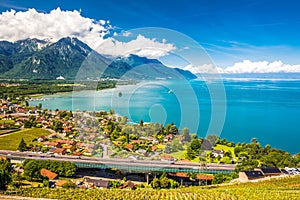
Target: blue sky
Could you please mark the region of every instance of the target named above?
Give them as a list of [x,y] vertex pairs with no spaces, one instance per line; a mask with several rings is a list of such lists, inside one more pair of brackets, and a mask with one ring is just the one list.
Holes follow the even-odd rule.
[[116,29],[121,30],[129,30],[134,28],[147,27],[162,27],[178,31],[187,35],[195,40],[204,47],[217,65],[221,67],[231,66],[235,63],[245,60],[250,60],[254,62],[265,61],[272,62],[280,59],[285,64],[296,65],[300,64],[299,56],[300,52],[300,17],[299,12],[300,6],[300,2],[295,0],[263,0],[259,1],[241,0],[226,1],[222,0],[199,1],[191,0],[178,1],[174,0],[139,0],[111,0],[107,1],[73,0],[52,0],[46,1],[32,0],[30,1],[0,1],[0,12],[12,9],[19,11],[24,11],[30,8],[34,8],[38,11],[47,13],[59,7],[63,10],[81,10],[82,16],[98,20],[102,19],[109,20],[111,25]]

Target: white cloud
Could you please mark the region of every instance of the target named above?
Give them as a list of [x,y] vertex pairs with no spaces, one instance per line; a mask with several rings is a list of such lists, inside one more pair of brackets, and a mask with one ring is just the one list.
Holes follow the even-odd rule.
[[293,65],[285,64],[281,61],[267,62],[269,61],[261,61],[253,62],[249,60],[245,60],[242,62],[235,63],[233,66],[231,66],[224,68],[218,68],[218,69],[220,73],[234,74],[249,73],[300,73],[300,65]]
[[193,73],[195,74],[199,74],[203,73],[203,74],[207,73],[211,74],[218,73],[218,71],[216,67],[212,64],[204,64],[200,66],[193,66],[190,64],[188,65],[182,69],[187,70],[188,70]]
[[99,46],[96,50],[101,53],[106,55],[119,56],[125,56],[129,54],[134,54],[150,58],[158,58],[169,54],[167,53],[177,48],[174,45],[170,43],[166,43],[166,39],[161,42],[157,41],[155,38],[149,39],[151,38],[147,38],[142,35],[138,35],[136,38],[128,42],[122,42],[117,40],[113,38],[109,38]]
[[99,45],[103,40],[103,36],[106,35],[111,27],[108,21],[101,20],[97,21],[92,19],[81,16],[80,11],[63,11],[59,8],[53,10],[49,13],[44,13],[38,12],[34,9],[30,9],[26,11],[21,11],[17,12],[13,10],[4,12],[0,14],[0,36],[1,40],[15,41],[28,38],[49,39],[56,41],[61,38],[68,36],[72,37],[76,37],[86,43],[93,48]]
[[[164,38],[161,43],[155,39],[150,39],[138,34],[137,39],[134,39],[128,42],[121,42],[112,38],[104,39],[104,36],[109,34],[112,29],[113,29],[109,21],[101,20],[97,21],[86,17],[81,16],[81,12],[76,10],[72,11],[63,11],[59,8],[57,8],[48,13],[43,13],[39,12],[34,9],[30,9],[26,11],[21,11],[17,12],[14,10],[4,12],[0,14],[0,39],[13,42],[18,40],[30,38],[46,39],[50,39],[53,43],[63,37],[75,37],[81,40],[100,53],[115,56],[123,56],[129,53],[134,53],[140,56],[143,56],[151,58],[158,58],[162,56],[167,55],[169,51],[176,49],[174,45],[170,44],[167,44]],[[132,33],[128,31],[124,31],[122,35],[126,37],[130,36]],[[98,48],[101,43],[102,47]],[[115,32],[113,35],[117,35]]]
[[127,37],[131,35],[132,33],[128,31],[124,31],[122,34],[122,36]]

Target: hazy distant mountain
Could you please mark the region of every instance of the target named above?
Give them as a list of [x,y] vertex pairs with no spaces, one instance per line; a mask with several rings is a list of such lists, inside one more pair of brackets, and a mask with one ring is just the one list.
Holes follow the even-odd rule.
[[117,77],[136,79],[147,79],[145,80],[152,79],[195,79],[196,77],[195,75],[188,71],[171,68],[165,66],[159,61],[155,59],[149,59],[145,57],[140,57],[136,55],[130,54],[129,56],[116,58],[108,67],[105,74],[113,74]]
[[121,57],[114,59],[109,59],[92,50],[88,45],[75,38],[65,37],[54,43],[50,43],[48,40],[29,39],[18,41],[14,43],[4,41],[0,41],[0,66],[1,78],[14,78],[37,79],[56,79],[59,75],[67,79],[96,79],[102,77],[133,79],[192,79],[197,78],[191,72],[179,69],[175,69],[167,67],[157,60],[140,57],[136,55],[130,55],[126,57]]

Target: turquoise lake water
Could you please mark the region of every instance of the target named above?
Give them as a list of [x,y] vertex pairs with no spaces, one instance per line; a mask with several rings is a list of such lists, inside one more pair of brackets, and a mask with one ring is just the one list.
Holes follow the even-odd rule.
[[234,142],[250,142],[251,138],[255,137],[263,145],[269,144],[273,147],[286,150],[292,153],[300,152],[300,80],[238,80],[208,81],[210,82],[199,81],[176,81],[170,82],[164,81],[146,82],[135,85],[120,86],[114,89],[110,89],[99,91],[82,91],[70,93],[44,96],[45,100],[38,100],[30,102],[31,106],[42,102],[43,107],[51,109],[84,110],[89,110],[94,111],[114,109],[116,113],[128,116],[132,122],[139,122],[141,118],[146,122],[153,122],[168,123],[173,122],[182,128],[186,127],[190,128],[190,132],[196,132],[199,136],[204,137],[208,134],[215,134]]

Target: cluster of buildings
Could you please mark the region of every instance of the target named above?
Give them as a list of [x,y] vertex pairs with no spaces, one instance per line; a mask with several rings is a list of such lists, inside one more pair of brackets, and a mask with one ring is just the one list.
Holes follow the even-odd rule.
[[243,171],[239,172],[239,179],[237,179],[241,182],[254,181],[262,180],[260,179],[267,178],[278,177],[282,176],[291,175],[295,175],[300,174],[300,171],[296,168],[287,168],[281,169],[274,167],[256,167],[258,168],[254,168],[254,170]]
[[[91,189],[95,188],[102,189],[107,189],[111,187],[112,187],[111,181],[106,179],[93,178],[86,176],[81,179],[66,181],[68,180],[59,180],[58,178],[58,174],[55,173],[46,169],[41,169],[40,174],[41,172],[41,175],[48,178],[49,180],[49,186],[52,188],[57,188],[64,187],[65,184],[69,184],[70,182],[76,187],[83,189]],[[124,183],[119,186],[120,189],[124,189],[126,188],[131,189],[133,190],[137,188],[137,185],[133,182],[129,180],[127,181],[123,181]]]
[[[74,113],[64,110],[43,110],[36,107],[32,107],[26,106],[2,99],[0,103],[0,113],[2,120],[9,121],[12,123],[6,123],[0,124],[0,129],[24,128],[32,127],[48,129],[51,133],[48,135],[37,138],[38,145],[33,146],[31,151],[41,151],[45,153],[63,155],[65,154],[79,156],[91,156],[95,155],[105,157],[114,153],[111,147],[107,152],[103,150],[112,145],[118,147],[123,150],[127,151],[127,155],[132,157],[134,159],[140,159],[139,157],[155,156],[159,158],[161,149],[157,146],[162,143],[171,143],[176,136],[173,134],[168,134],[160,141],[152,136],[140,137],[137,139],[132,139],[128,142],[122,141],[118,138],[112,142],[110,134],[111,132],[109,125],[116,122],[117,126],[122,126],[121,124],[117,119],[119,116],[105,112],[106,111],[100,112],[100,117],[92,117],[96,113]],[[29,125],[25,124],[30,121]],[[171,158],[167,160],[174,160]],[[10,111],[9,115],[7,111]]]

